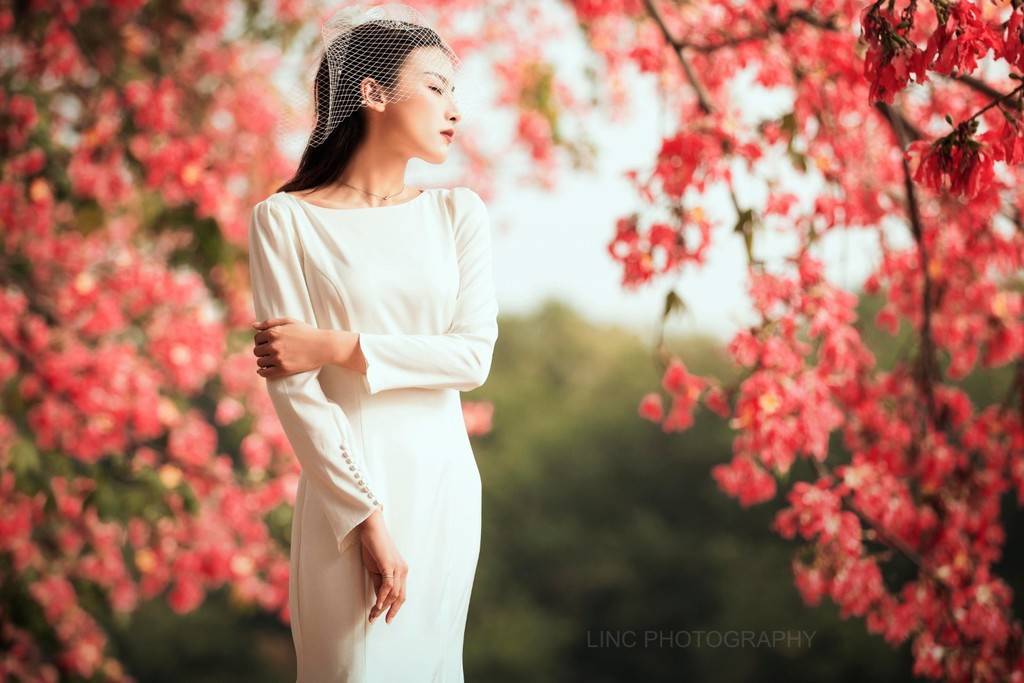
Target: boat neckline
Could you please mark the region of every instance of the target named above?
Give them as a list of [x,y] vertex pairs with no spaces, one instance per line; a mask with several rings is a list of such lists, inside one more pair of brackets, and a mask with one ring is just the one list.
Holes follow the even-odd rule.
[[353,212],[376,211],[401,208],[416,203],[426,196],[430,190],[422,187],[420,193],[414,198],[398,204],[370,207],[330,207],[314,203],[299,197],[289,192],[281,191],[280,193],[288,196],[300,203],[318,209],[331,212]]

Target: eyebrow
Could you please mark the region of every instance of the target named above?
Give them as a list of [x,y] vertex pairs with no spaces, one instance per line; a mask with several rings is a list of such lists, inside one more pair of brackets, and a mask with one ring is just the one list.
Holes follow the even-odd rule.
[[447,78],[439,73],[432,71],[424,71],[423,73],[435,75],[445,83],[445,85],[450,87],[452,92],[454,93],[455,88],[450,82]]

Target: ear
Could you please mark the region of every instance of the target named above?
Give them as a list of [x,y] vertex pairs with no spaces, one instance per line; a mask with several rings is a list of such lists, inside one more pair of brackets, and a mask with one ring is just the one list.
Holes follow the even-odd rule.
[[363,105],[378,111],[384,111],[386,104],[385,90],[376,80],[371,77],[365,77],[360,84],[360,91]]

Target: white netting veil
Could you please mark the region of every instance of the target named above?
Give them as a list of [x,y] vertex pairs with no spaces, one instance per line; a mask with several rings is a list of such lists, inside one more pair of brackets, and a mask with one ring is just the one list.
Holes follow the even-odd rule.
[[309,133],[307,145],[318,146],[324,143],[340,123],[362,107],[373,104],[398,102],[412,96],[447,98],[446,111],[455,111],[461,119],[474,104],[456,84],[462,62],[452,48],[430,26],[422,14],[408,5],[392,3],[377,5],[346,4],[332,13],[321,26],[321,46],[318,53],[302,67],[298,79],[284,89],[285,111],[278,124],[278,134]]

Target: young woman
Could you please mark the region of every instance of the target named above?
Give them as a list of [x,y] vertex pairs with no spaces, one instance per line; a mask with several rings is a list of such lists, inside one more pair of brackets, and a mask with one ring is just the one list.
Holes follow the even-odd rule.
[[[498,333],[488,212],[480,197],[469,188],[415,189],[404,186],[405,167],[412,156],[437,164],[446,158],[460,115],[453,96],[456,57],[433,31],[420,24],[369,21],[347,26],[325,51],[318,74],[317,125],[292,179],[254,207],[249,228],[249,260],[256,324],[254,353],[278,417],[301,466],[291,537],[290,615],[300,683],[463,681],[462,650],[468,605],[480,548],[481,482],[462,414],[460,394],[485,383]],[[358,102],[347,114],[342,102]]]

